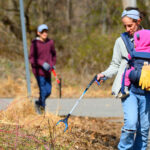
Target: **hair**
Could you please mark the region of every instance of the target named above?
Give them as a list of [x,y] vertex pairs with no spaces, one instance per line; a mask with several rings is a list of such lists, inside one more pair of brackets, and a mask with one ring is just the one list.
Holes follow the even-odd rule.
[[[133,10],[137,10],[140,14],[140,19],[142,20],[143,19],[145,15],[144,12],[140,11],[139,8],[135,7],[126,7],[125,9],[126,11]],[[137,20],[135,19],[132,20],[135,22],[137,22]]]

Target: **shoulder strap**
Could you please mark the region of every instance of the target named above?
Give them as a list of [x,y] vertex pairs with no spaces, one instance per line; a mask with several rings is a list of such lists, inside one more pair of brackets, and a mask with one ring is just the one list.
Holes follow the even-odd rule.
[[[131,56],[132,57],[133,52],[134,48],[133,50],[134,46],[129,37],[127,32],[125,32],[121,34],[121,37],[124,42],[125,45],[128,52]],[[122,77],[121,93],[123,94],[127,94],[125,92],[125,77],[127,68],[126,67]],[[127,60],[128,62],[129,64],[129,60]]]
[[146,52],[138,52],[134,51],[133,53],[133,57],[137,58],[141,58],[150,59],[150,53]]
[[121,34],[121,36],[122,40],[123,40],[128,52],[131,56],[132,58],[132,54],[134,50],[134,45],[131,41],[129,37],[127,32],[125,32]]

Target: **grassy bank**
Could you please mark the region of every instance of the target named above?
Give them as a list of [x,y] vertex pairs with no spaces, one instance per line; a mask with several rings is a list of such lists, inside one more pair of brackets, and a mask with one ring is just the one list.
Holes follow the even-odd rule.
[[[0,90],[0,97],[7,97],[9,98],[17,96],[18,94],[21,95],[26,95],[27,97],[27,92],[26,81],[25,79],[19,78],[16,79],[11,76],[9,76],[2,80],[1,78],[0,83],[1,81]],[[62,98],[76,98],[80,97],[83,92],[91,80],[92,80],[93,76],[90,76],[87,80],[80,83],[77,82],[73,84],[74,83],[69,84],[69,81],[63,80],[62,78],[62,88],[61,90],[62,94]],[[111,97],[111,86],[107,87],[106,86],[106,85],[103,87],[104,84],[102,82],[101,86],[98,86],[95,82],[86,93],[84,97],[87,98],[94,98],[107,97]],[[39,90],[35,79],[32,75],[31,79],[31,83],[32,97],[38,97],[39,95]],[[50,97],[53,98],[59,98],[59,87],[53,76],[52,89],[52,93]]]
[[[20,59],[12,60],[4,58],[1,55],[0,60],[1,67],[0,72],[1,76],[0,81],[0,97],[14,97],[18,95],[27,95],[26,79],[25,72],[24,63],[23,59]],[[78,73],[73,70],[65,69],[60,69],[56,67],[56,71],[58,75],[58,76],[62,78],[62,97],[65,98],[78,98],[83,92],[91,80],[92,80],[96,73],[92,74],[86,74]],[[101,86],[99,86],[95,83],[93,84],[85,95],[85,97],[110,97],[111,95],[111,88],[112,80],[108,80],[103,84],[102,82]],[[39,92],[35,78],[31,72],[31,84],[32,96],[34,97],[38,97],[39,93]],[[59,97],[59,90],[58,85],[55,78],[52,73],[52,85],[53,85],[51,98],[55,98]]]
[[47,113],[38,116],[35,112],[34,107],[30,100],[22,96],[17,96],[14,100],[7,108],[5,111],[0,111],[0,149],[22,149],[24,150],[31,149],[46,150],[44,149],[67,150],[73,150],[77,149],[84,150],[93,150],[97,149],[102,150],[116,150],[118,141],[119,141],[120,131],[122,124],[120,121],[121,118],[100,118],[76,117],[70,117],[68,124],[69,128],[64,134],[64,125],[60,123],[57,127],[56,122],[61,118],[53,114]]

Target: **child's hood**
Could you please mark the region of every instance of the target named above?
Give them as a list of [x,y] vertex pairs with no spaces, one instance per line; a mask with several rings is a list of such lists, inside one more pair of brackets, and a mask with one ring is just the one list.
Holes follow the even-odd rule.
[[142,29],[144,30],[140,30],[136,32],[135,31],[134,38],[135,50],[137,51],[146,52],[150,52],[150,30],[148,30]]

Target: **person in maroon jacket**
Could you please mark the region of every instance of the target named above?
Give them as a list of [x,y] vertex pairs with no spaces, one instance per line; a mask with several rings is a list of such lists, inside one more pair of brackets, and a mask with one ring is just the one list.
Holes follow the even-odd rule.
[[39,87],[40,95],[39,100],[35,101],[36,111],[40,114],[45,111],[46,99],[51,93],[51,87],[52,89],[51,80],[51,70],[54,66],[56,62],[56,53],[54,43],[54,41],[48,38],[48,26],[44,24],[40,24],[37,29],[37,33],[38,37],[32,41],[31,47],[30,50],[29,60],[31,64],[32,68],[32,71],[35,76],[36,79]]

